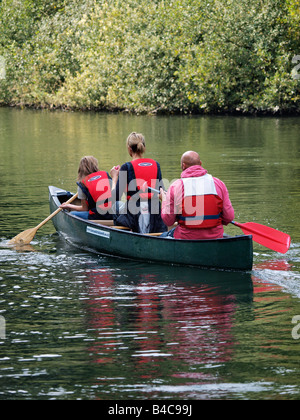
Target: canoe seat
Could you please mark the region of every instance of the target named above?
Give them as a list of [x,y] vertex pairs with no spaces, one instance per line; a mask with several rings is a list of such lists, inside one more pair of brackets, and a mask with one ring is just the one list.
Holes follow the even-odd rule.
[[[101,225],[114,228],[116,229],[125,230],[131,231],[131,229],[127,227],[123,226],[115,226],[113,220],[91,220],[91,222],[98,224],[96,225]],[[162,232],[160,233],[150,233],[146,235],[156,236],[160,236],[162,233]],[[172,228],[173,228],[177,226],[178,223],[177,222],[172,226],[168,227],[169,232]]]
[[122,230],[126,230],[131,231],[131,229],[127,227],[123,226],[115,226],[113,220],[92,220],[92,222],[98,224],[96,225],[101,225],[113,228]]
[[93,222],[93,223],[100,224],[106,226],[110,226],[108,227],[114,226],[114,221],[112,220],[89,220]]

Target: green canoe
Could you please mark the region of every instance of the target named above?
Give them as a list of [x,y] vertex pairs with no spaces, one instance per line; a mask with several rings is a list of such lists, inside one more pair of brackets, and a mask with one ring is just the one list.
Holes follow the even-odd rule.
[[[252,270],[253,260],[253,252],[252,235],[243,235],[210,240],[179,240],[136,233],[111,226],[92,221],[88,221],[72,215],[64,209],[54,217],[53,222],[58,233],[71,243],[81,248],[101,254],[137,260],[175,265],[192,266],[207,268],[248,271]],[[61,203],[67,201],[72,195],[68,192],[50,185],[50,207],[51,213],[58,209]]]

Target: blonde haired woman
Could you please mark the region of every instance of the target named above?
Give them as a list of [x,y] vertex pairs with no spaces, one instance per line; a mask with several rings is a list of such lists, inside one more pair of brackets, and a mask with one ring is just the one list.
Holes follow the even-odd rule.
[[[160,211],[160,203],[157,195],[152,192],[148,187],[158,190],[163,187],[161,170],[159,163],[152,159],[143,158],[146,151],[145,137],[140,133],[132,132],[128,137],[126,141],[127,150],[131,158],[131,162],[127,162],[121,166],[114,166],[110,172],[113,182],[113,194],[117,203],[115,208],[120,210],[116,212],[115,221],[115,225],[124,225],[139,233],[146,233],[163,232],[167,230],[161,218]],[[124,192],[126,195],[126,202],[125,206],[120,207],[119,204]]]
[[81,201],[81,205],[65,204],[65,203],[60,206],[61,208],[71,210],[73,215],[85,219],[95,220],[96,219],[113,219],[110,211],[112,199],[111,190],[111,179],[108,173],[104,171],[100,171],[98,167],[98,160],[92,156],[86,156],[81,159],[78,170],[78,197]]

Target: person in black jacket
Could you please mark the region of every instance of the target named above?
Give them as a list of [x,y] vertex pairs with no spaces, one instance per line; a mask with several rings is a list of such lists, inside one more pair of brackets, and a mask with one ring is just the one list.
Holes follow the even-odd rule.
[[[135,232],[142,233],[149,233],[164,232],[168,230],[161,218],[161,209],[158,194],[154,193],[149,187],[158,190],[163,186],[161,170],[159,163],[152,159],[146,159],[144,156],[146,150],[145,139],[143,135],[138,133],[133,132],[128,136],[126,144],[131,161],[125,163],[121,166],[114,166],[110,173],[112,180],[112,192],[115,202],[116,214],[114,218],[116,225],[120,225],[127,226]],[[125,205],[120,203],[122,197],[125,192],[126,196],[126,201]]]

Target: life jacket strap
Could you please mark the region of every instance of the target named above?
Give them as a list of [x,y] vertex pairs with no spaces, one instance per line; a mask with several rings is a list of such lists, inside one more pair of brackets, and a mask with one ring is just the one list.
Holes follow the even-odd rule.
[[221,217],[221,213],[217,214],[219,215],[200,216],[187,216],[185,217],[180,215],[178,216],[179,220],[185,221],[189,221],[210,220],[216,220],[220,218]]

